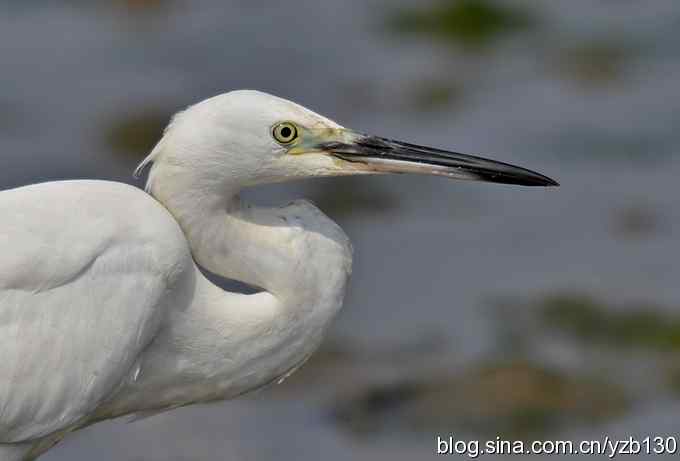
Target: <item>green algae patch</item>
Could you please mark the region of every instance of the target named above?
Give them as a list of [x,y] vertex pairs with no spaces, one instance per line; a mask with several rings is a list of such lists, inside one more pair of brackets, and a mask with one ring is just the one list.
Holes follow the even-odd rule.
[[449,44],[460,45],[469,48],[476,48],[490,45],[502,36],[529,28],[533,21],[530,14],[526,11],[517,7],[510,7],[487,0],[449,0],[437,3],[427,9],[423,8],[407,9],[396,12],[389,22],[390,29],[396,34],[404,34],[432,38]]
[[598,424],[623,415],[629,409],[629,401],[623,390],[614,384],[596,378],[576,376],[522,360],[494,363],[471,368],[458,375],[412,380],[370,387],[337,404],[333,413],[337,422],[351,433],[363,436],[378,432],[398,430],[429,434],[433,431],[458,432],[525,439],[557,431],[566,427]]
[[673,351],[680,350],[680,317],[662,312],[650,305],[636,305],[615,311],[607,303],[586,295],[565,294],[548,297],[540,301],[538,308],[542,320],[546,326],[586,341],[599,343],[616,347],[635,347],[663,351]]

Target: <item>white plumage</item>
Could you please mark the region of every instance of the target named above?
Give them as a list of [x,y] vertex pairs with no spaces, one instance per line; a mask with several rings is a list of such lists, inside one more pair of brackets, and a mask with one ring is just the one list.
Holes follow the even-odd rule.
[[[299,367],[318,346],[325,330],[341,306],[351,268],[351,245],[340,228],[311,204],[301,200],[280,208],[258,208],[242,203],[238,193],[244,187],[305,177],[388,172],[410,172],[529,185],[555,185],[552,180],[524,169],[473,157],[356,134],[298,105],[260,92],[240,91],[217,96],[189,108],[175,117],[158,145],[142,166],[152,163],[147,189],[151,194],[124,184],[100,181],[70,181],[46,183],[0,192],[0,461],[33,460],[71,431],[102,420],[128,414],[148,414],[194,403],[227,399],[277,380]],[[225,292],[206,279],[196,264],[219,275],[258,287],[263,291],[250,295]]]
[[3,256],[0,268],[0,347],[3,359],[0,386],[0,441],[6,443],[37,439],[77,424],[90,415],[121,385],[157,332],[164,316],[163,306],[167,304],[173,291],[192,268],[191,257],[181,230],[171,216],[150,197],[129,186],[116,183],[79,181],[41,184],[3,192],[0,196],[0,212],[4,218],[0,232],[0,252]]

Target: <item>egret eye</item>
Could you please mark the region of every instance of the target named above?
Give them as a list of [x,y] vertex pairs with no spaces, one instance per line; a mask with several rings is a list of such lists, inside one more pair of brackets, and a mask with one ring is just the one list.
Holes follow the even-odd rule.
[[289,122],[283,122],[274,126],[273,131],[273,136],[278,143],[283,144],[289,144],[294,141],[298,138],[298,132],[297,128],[293,123]]

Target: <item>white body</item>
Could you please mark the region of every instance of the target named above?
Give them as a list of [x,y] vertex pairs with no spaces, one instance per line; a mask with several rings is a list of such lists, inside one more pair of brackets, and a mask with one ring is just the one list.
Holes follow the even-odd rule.
[[[230,398],[283,377],[305,361],[320,342],[324,330],[341,305],[351,261],[350,247],[341,230],[304,201],[278,210],[280,228],[259,231],[254,223],[247,240],[269,239],[268,231],[285,233],[280,281],[293,289],[276,297],[268,292],[246,295],[225,292],[208,281],[195,266],[186,237],[169,212],[145,192],[124,184],[94,181],[74,181],[42,184],[1,192],[0,271],[0,460],[30,459],[60,440],[68,432],[103,419],[126,414],[164,410],[192,403]],[[305,220],[327,223],[326,235],[306,231]],[[322,292],[314,287],[327,287],[330,281],[333,289]],[[248,222],[234,217],[234,226]],[[306,283],[287,283],[294,278]]]

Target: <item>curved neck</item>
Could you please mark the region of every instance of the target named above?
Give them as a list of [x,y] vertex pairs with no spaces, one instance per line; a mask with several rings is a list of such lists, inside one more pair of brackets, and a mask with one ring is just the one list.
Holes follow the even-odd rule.
[[[296,201],[284,207],[264,208],[242,203],[237,186],[232,189],[197,187],[191,181],[178,188],[176,176],[172,193],[165,193],[162,187],[153,187],[151,192],[176,218],[188,239],[195,261],[203,268],[225,278],[236,280],[267,291],[285,304],[316,304],[328,297],[336,298],[343,292],[351,267],[351,247],[349,240],[340,227],[307,201]],[[221,191],[218,193],[205,193],[206,189]]]
[[[243,204],[236,191],[219,195],[206,195],[203,191],[187,187],[179,194],[166,194],[162,186],[168,182],[157,182],[150,191],[173,215],[185,232],[197,264],[221,276],[260,287],[267,292],[245,295],[226,292],[209,281],[195,267],[181,292],[190,296],[189,300],[175,299],[168,325],[146,352],[137,372],[132,373],[123,391],[101,411],[102,418],[117,416],[142,409],[165,409],[190,403],[228,398],[260,386],[287,374],[306,360],[319,344],[328,325],[341,307],[351,266],[351,247],[347,238],[339,227],[308,202],[298,201],[281,208],[258,208]],[[171,190],[179,190],[175,181]]]

